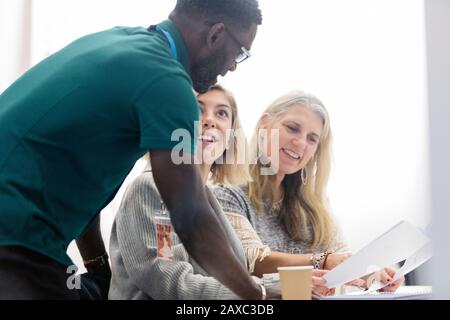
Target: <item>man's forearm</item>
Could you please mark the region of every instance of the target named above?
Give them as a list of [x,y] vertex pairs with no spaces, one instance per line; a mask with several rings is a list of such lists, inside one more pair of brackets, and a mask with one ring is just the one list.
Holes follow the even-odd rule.
[[186,249],[192,256],[207,272],[244,299],[255,300],[261,299],[261,289],[259,285],[254,282],[243,265],[237,259],[230,246],[224,231],[217,218],[207,210],[213,208],[199,208],[195,217],[186,219],[186,207],[183,205],[182,215],[181,219],[173,219],[173,212],[172,215],[172,221],[182,221],[174,224],[175,229]]
[[239,296],[245,299],[261,299],[261,289],[252,279],[245,268],[241,265],[232,251],[229,241],[224,232],[207,199],[204,186],[198,168],[193,165],[175,165],[172,160],[170,151],[160,151],[152,150],[150,158],[155,182],[161,196],[171,214],[171,220],[175,230],[189,254],[211,275]]
[[[81,237],[76,240],[77,246],[84,261],[91,260],[101,256],[105,255],[106,251],[104,243],[101,235],[100,224],[100,214],[93,222],[91,225]],[[106,268],[109,269],[109,264],[106,264]],[[95,268],[95,265],[92,267]]]

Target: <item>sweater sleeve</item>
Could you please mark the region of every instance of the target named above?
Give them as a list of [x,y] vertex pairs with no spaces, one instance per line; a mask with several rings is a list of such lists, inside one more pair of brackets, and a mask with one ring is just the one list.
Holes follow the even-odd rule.
[[225,213],[225,215],[233,228],[242,245],[246,259],[247,267],[250,273],[254,272],[256,262],[258,258],[262,261],[266,257],[270,254],[270,248],[264,245],[254,229],[251,225],[247,218],[241,215],[229,212]]
[[221,206],[223,211],[226,212],[236,213],[245,217],[248,217],[248,210],[245,202],[241,195],[241,191],[239,187],[225,186],[215,186],[212,190],[213,194],[217,199]]
[[190,263],[188,254],[176,235],[173,235],[173,257],[169,260],[159,258],[157,254],[157,241],[155,217],[155,211],[161,208],[161,200],[150,173],[145,173],[139,177],[130,185],[124,197],[116,219],[116,224],[118,244],[123,263],[130,280],[141,291],[154,299],[175,299],[179,300],[192,299],[238,299],[239,297],[212,277],[196,272],[194,266]]

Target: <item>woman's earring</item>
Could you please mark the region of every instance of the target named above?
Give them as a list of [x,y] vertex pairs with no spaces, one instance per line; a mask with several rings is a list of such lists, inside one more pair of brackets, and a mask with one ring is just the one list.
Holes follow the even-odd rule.
[[305,167],[301,169],[301,176],[302,184],[305,185],[307,184],[307,168],[305,165]]
[[267,130],[265,129],[259,129],[258,146],[258,160],[262,166],[270,166],[271,161],[269,157],[266,155],[267,147],[267,141],[266,143],[267,135]]

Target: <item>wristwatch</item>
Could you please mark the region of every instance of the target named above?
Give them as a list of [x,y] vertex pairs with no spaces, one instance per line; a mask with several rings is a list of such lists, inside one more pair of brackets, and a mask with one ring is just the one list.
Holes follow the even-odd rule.
[[89,260],[83,260],[84,265],[86,268],[91,267],[101,267],[108,264],[108,259],[109,257],[107,253]]

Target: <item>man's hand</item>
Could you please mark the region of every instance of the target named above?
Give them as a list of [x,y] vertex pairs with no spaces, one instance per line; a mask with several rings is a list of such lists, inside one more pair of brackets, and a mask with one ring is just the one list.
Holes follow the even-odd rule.
[[[111,279],[111,271],[106,251],[100,230],[100,214],[93,222],[92,224],[81,237],[76,240],[77,246],[84,261],[89,261],[96,260],[96,261],[85,265],[89,275],[89,278],[95,282],[101,289],[101,296],[106,299],[108,295],[109,287]],[[97,257],[104,257],[104,259],[97,259]]]
[[378,291],[383,292],[394,292],[404,283],[405,279],[406,278],[402,277],[399,279],[393,282],[393,278],[396,272],[396,270],[388,267],[374,273],[367,277],[367,288],[368,288],[376,281],[378,281],[386,285],[386,286],[378,290]]
[[326,285],[326,281],[323,277],[323,276],[330,271],[326,270],[322,270],[314,269],[312,273],[312,287],[313,295],[324,296],[334,295],[335,293],[335,288],[328,288]]
[[266,299],[269,300],[280,300],[281,298],[281,287],[279,282],[275,283],[270,285],[271,286],[266,286]]
[[87,268],[88,273],[92,274],[101,279],[106,283],[107,282],[109,287],[109,283],[111,279],[112,275],[111,269],[109,263],[104,264],[106,265],[102,265],[96,266],[94,265],[85,267]]

